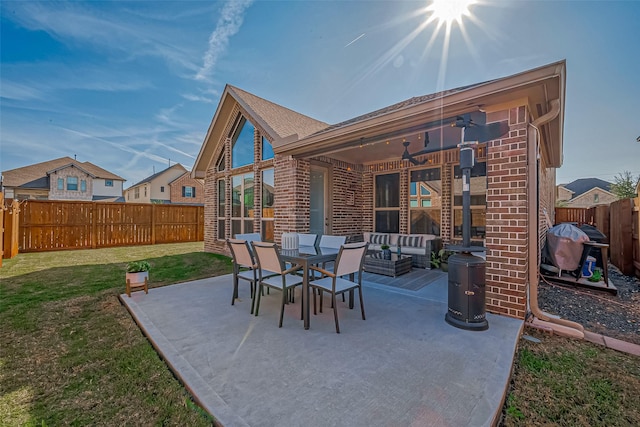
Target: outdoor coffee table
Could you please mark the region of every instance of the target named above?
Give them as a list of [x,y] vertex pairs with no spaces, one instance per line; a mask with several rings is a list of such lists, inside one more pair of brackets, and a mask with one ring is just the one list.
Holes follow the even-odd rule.
[[382,252],[375,252],[365,256],[364,263],[364,270],[368,272],[373,273],[395,277],[411,271],[412,265],[412,257],[409,255],[403,255],[391,254],[390,259],[385,259]]

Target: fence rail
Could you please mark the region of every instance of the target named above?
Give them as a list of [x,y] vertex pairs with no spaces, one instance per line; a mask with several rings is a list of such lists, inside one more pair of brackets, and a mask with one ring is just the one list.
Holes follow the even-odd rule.
[[19,222],[18,240],[20,252],[29,252],[74,249],[81,249],[196,241],[204,241],[204,206],[90,202],[68,201],[38,201],[30,200],[21,206]]

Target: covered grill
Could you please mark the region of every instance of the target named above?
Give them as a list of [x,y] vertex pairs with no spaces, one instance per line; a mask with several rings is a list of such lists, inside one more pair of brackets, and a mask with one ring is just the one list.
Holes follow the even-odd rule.
[[584,231],[572,224],[567,223],[563,223],[554,226],[549,229],[547,233],[546,254],[550,262],[556,267],[561,270],[570,271],[574,271],[580,268],[580,263],[583,250],[583,243],[587,242],[591,239]]

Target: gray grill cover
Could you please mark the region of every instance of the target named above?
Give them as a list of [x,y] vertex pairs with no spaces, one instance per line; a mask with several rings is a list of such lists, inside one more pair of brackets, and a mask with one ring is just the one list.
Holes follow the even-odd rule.
[[579,268],[579,264],[583,249],[583,243],[590,240],[589,236],[583,231],[577,227],[571,224],[563,223],[550,228],[547,233],[547,242],[549,255],[554,265],[562,270],[573,271]]

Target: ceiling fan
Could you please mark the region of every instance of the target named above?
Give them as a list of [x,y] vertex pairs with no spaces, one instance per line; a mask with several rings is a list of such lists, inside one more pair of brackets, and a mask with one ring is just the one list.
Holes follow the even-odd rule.
[[[449,119],[451,127],[458,127],[463,129],[461,138],[462,142],[471,141],[484,142],[499,138],[508,132],[509,128],[508,122],[504,121],[481,125],[474,123],[469,113],[464,115],[456,116],[454,120]],[[402,160],[408,160],[414,165],[420,165],[425,164],[427,160],[417,160],[415,157],[428,153],[433,150],[426,149],[429,143],[429,133],[425,131],[424,148],[414,153],[409,153],[408,148],[410,141],[403,141],[404,151],[402,155]]]
[[426,163],[426,159],[421,161],[415,159],[415,157],[424,154],[428,152],[427,147],[429,143],[429,136],[428,132],[425,132],[424,149],[419,151],[412,154],[408,152],[408,146],[410,145],[410,141],[403,141],[404,151],[402,156],[402,160],[406,160],[410,161],[413,165],[421,165]]

